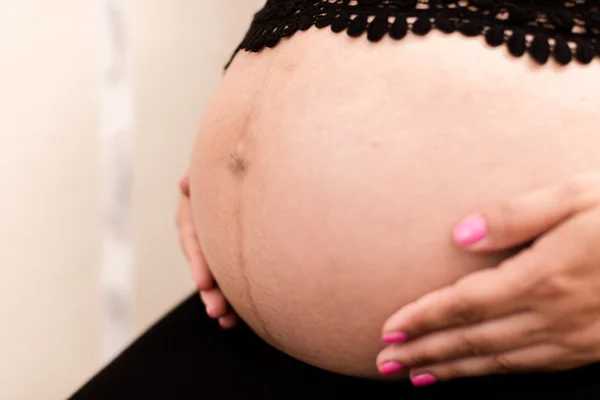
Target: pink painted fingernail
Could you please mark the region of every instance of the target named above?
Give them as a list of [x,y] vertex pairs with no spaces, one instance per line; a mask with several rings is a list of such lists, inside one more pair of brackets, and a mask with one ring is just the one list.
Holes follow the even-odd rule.
[[392,344],[405,342],[408,338],[408,337],[405,333],[401,332],[392,332],[390,333],[385,333],[382,338],[382,341],[387,344]]
[[454,238],[457,243],[463,246],[470,246],[482,240],[487,234],[487,226],[486,221],[481,217],[478,216],[472,217],[466,219],[457,225],[454,229]]
[[433,384],[437,382],[437,379],[432,374],[426,373],[424,374],[417,375],[411,378],[411,380],[414,386],[419,387],[427,386]]
[[393,361],[383,362],[378,368],[381,375],[390,375],[396,373],[400,371],[404,368],[400,363]]

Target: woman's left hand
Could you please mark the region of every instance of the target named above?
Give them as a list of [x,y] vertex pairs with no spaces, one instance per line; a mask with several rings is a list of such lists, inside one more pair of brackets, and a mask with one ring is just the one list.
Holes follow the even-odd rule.
[[457,225],[454,231],[455,241],[469,252],[491,252],[530,243],[534,243],[494,268],[472,273],[452,285],[428,294],[401,309],[386,322],[383,329],[383,341],[389,344],[378,356],[377,364],[382,373],[394,373],[403,368],[410,369],[411,381],[417,386],[463,377],[508,373],[566,370],[600,361],[600,171],[577,178],[566,184],[535,191],[483,211]]

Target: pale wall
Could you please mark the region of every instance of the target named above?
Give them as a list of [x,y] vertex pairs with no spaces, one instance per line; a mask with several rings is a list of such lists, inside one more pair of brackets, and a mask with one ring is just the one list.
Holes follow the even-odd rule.
[[[98,144],[98,53],[94,25],[97,2],[82,0],[0,0],[0,166],[0,399],[63,399],[100,367],[101,332],[100,247]],[[133,205],[135,266],[133,317],[134,335],[139,333],[193,289],[178,246],[174,224],[178,177],[186,167],[191,143],[202,112],[218,82],[222,66],[242,34],[251,15],[262,0],[131,0],[129,27],[134,85],[136,129]]]

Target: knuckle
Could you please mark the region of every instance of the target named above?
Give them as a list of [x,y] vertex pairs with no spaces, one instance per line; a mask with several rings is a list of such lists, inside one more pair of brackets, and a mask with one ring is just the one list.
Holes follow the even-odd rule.
[[561,274],[551,274],[542,278],[541,282],[539,283],[536,291],[538,296],[545,298],[549,298],[553,299],[571,296],[575,290],[575,283],[569,278]]
[[450,296],[451,307],[452,313],[455,319],[455,322],[460,325],[469,325],[481,321],[481,313],[477,311],[477,307],[470,301],[462,295],[460,289]]
[[496,368],[496,372],[501,373],[510,373],[515,367],[514,363],[505,355],[503,354],[497,354],[492,357],[493,361],[494,364]]
[[440,360],[433,355],[425,352],[421,352],[413,354],[408,356],[406,364],[413,367],[430,365],[436,363]]
[[470,370],[464,365],[466,364],[459,362],[451,363],[443,367],[440,371],[436,371],[436,375],[443,380],[449,380],[461,377],[465,377],[470,375]]
[[569,181],[563,188],[563,195],[571,197],[575,197],[579,196],[587,191],[587,179],[581,177],[577,177]]
[[208,267],[204,266],[205,267],[198,269],[194,275],[194,280],[196,284],[198,289],[203,290],[209,291],[217,288],[215,283],[211,272]]
[[195,280],[195,281],[197,289],[201,291],[211,290],[212,288],[212,286],[208,278],[199,278]]
[[597,176],[587,175],[582,175],[572,180],[563,186],[560,196],[564,199],[574,203],[579,208],[585,208],[589,206],[600,199],[600,195],[599,182]]
[[[598,343],[597,336],[589,333],[589,329],[581,328],[579,329],[575,328],[575,324],[574,322],[570,332],[563,334],[563,337],[559,341],[560,346],[569,350],[577,354],[587,354],[587,355],[595,353]],[[581,322],[577,322],[575,323],[581,324]]]
[[565,331],[583,335],[584,338],[589,340],[582,340],[582,342],[587,342],[593,344],[599,344],[597,340],[597,336],[595,335],[588,336],[590,331],[590,327],[593,327],[597,322],[597,315],[595,309],[594,312],[588,313],[577,313],[571,316],[563,319],[564,323]]
[[488,218],[494,222],[493,230],[494,229],[496,235],[511,237],[519,233],[519,229],[515,222],[518,218],[519,212],[519,208],[515,202],[511,201],[507,201],[499,204],[494,210]]
[[467,334],[462,334],[460,337],[460,346],[462,350],[462,356],[469,357],[477,357],[483,354],[490,349],[491,345],[484,339]]
[[416,343],[413,345],[402,345],[396,347],[395,358],[401,363],[406,366],[413,367],[425,366],[435,364],[440,360],[440,356],[436,354],[435,348],[430,346],[425,343]]

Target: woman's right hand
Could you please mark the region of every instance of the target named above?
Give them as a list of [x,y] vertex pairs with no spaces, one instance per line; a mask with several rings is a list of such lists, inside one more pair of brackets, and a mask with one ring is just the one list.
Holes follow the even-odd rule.
[[218,287],[206,262],[197,237],[195,226],[192,219],[189,184],[189,173],[184,176],[180,182],[180,200],[177,221],[180,237],[181,245],[188,260],[192,276],[200,293],[201,298],[206,308],[206,312],[210,317],[218,320],[221,327],[228,329],[234,327],[238,321],[238,317],[229,305],[224,295]]

